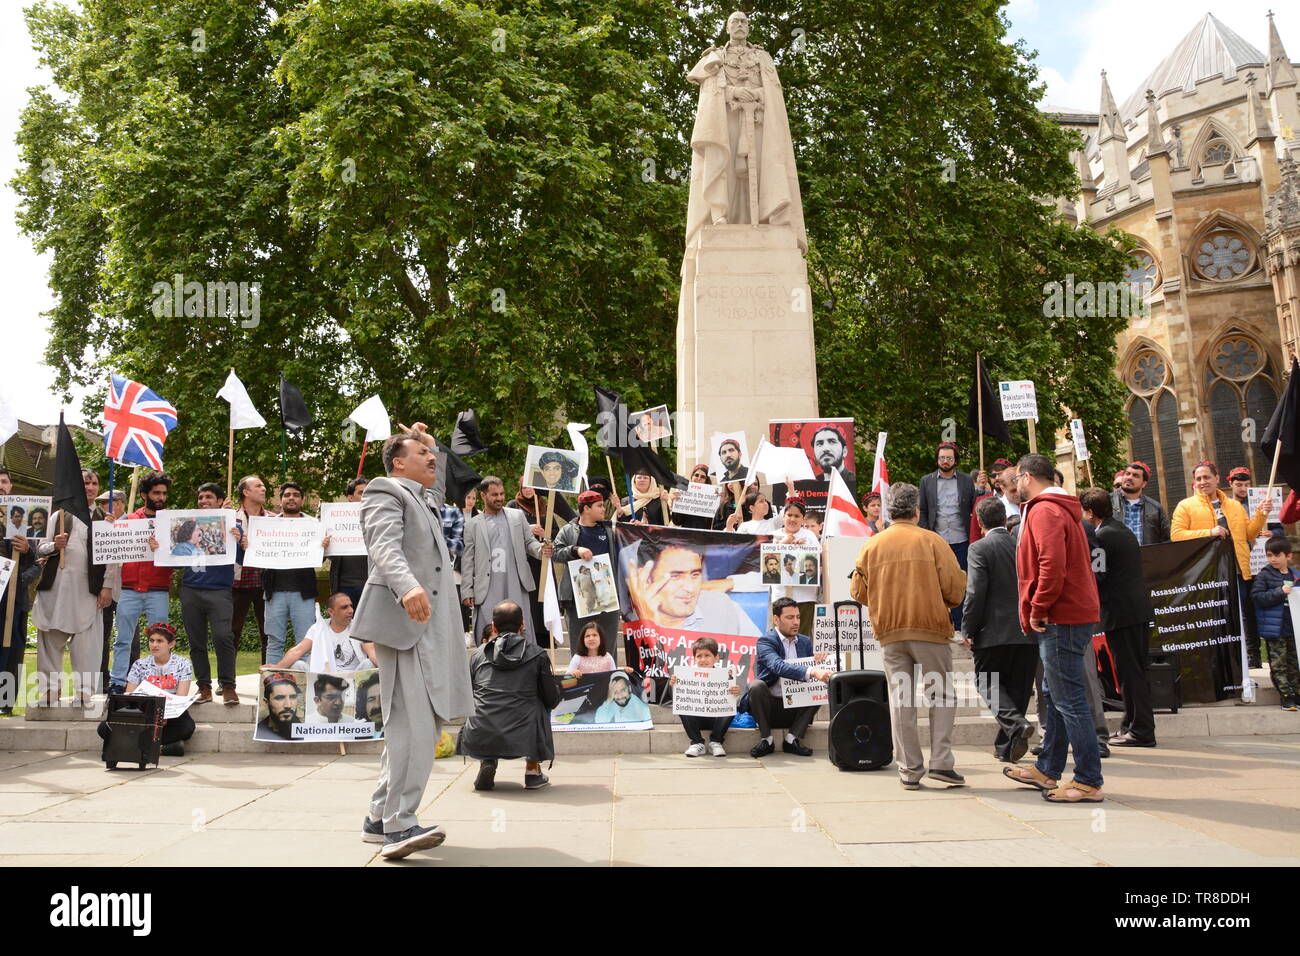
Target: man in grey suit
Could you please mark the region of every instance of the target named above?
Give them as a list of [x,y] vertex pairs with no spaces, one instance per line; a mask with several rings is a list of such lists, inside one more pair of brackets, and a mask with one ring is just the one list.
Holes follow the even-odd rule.
[[438,453],[423,424],[415,423],[410,430],[387,439],[382,456],[387,476],[371,480],[362,498],[361,526],[371,567],[352,625],[353,638],[374,643],[379,672],[385,740],[378,781],[363,828],[363,840],[384,843],[383,858],[400,859],[413,852],[438,846],[446,837],[441,827],[421,827],[416,816],[433,763],[442,722],[473,713],[473,703],[451,557],[443,537],[440,512],[442,486],[431,491],[439,476]]
[[970,546],[968,555],[967,588],[963,611],[963,630],[967,645],[973,649],[977,686],[1000,726],[993,752],[999,760],[1016,763],[1026,753],[1033,730],[1026,716],[1038,662],[1038,648],[1035,637],[1025,635],[1019,623],[1019,600],[1015,541],[1006,528],[1006,508],[997,497],[986,497],[976,505],[976,517],[984,536]]
[[520,510],[507,508],[504,484],[497,476],[484,477],[478,487],[484,506],[483,512],[469,519],[465,526],[464,545],[461,561],[463,604],[481,609],[474,623],[475,644],[481,644],[491,625],[491,610],[504,601],[509,601],[521,607],[529,607],[529,593],[535,591],[536,584],[527,558],[542,558],[543,546],[531,532],[525,514]]

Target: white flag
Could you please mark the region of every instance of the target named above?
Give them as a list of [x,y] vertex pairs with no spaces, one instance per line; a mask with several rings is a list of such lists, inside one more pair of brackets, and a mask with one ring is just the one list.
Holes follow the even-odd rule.
[[375,395],[366,400],[348,416],[351,421],[366,430],[365,441],[385,440],[393,434],[388,414],[379,396]]
[[217,396],[230,403],[230,428],[236,430],[250,428],[265,427],[267,423],[254,406],[243,384],[232,369]]
[[553,565],[549,565],[548,570],[549,577],[543,602],[543,621],[551,636],[553,645],[560,646],[563,639],[563,618],[558,601]]
[[15,412],[3,396],[0,396],[0,446],[8,441],[18,430],[18,423]]
[[753,456],[750,467],[751,478],[756,474],[762,474],[769,483],[780,483],[788,480],[793,481],[810,480],[815,477],[805,452],[799,448],[789,448],[772,445],[763,438]]
[[569,423],[566,427],[573,447],[578,458],[580,466],[580,475],[585,479],[588,473],[589,457],[589,448],[586,440],[582,433],[589,428],[591,424],[575,423]]

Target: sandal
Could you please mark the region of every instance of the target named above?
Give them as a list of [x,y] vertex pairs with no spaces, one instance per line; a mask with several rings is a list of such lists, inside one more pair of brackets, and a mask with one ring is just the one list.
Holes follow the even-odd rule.
[[1095,803],[1103,802],[1104,798],[1100,787],[1094,787],[1072,780],[1070,783],[1054,789],[1043,791],[1043,798],[1049,802],[1056,803],[1076,803],[1080,802]]
[[1058,782],[1039,771],[1036,766],[1027,766],[1005,767],[1002,771],[1003,775],[1021,785],[1032,787],[1045,792],[1057,788]]

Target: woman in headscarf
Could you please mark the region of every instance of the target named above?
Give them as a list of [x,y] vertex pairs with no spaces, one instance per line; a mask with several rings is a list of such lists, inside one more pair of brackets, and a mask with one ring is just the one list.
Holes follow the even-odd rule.
[[619,510],[619,520],[630,520],[634,509],[637,520],[647,524],[658,525],[665,525],[663,503],[667,498],[667,492],[661,489],[648,470],[640,469],[632,477],[632,487],[633,501]]
[[[679,514],[676,509],[676,502],[681,493],[675,490],[670,493],[670,499],[673,504],[672,519],[674,524],[686,528],[709,530],[715,530],[721,528],[723,519],[719,509],[710,518],[696,515]],[[709,474],[707,464],[698,464],[691,471],[690,480],[696,483],[712,485],[713,483]]]

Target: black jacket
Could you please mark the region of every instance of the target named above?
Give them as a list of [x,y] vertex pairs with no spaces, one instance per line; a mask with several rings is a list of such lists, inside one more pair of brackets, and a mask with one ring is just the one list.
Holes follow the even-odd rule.
[[1016,564],[1016,541],[1005,528],[996,528],[970,546],[968,553],[967,586],[963,607],[963,632],[976,649],[1010,645],[1033,645],[1037,643],[1035,636],[1026,636],[1020,626],[1018,583]]
[[1093,559],[1100,600],[1102,630],[1108,632],[1117,629],[1145,625],[1152,621],[1153,615],[1149,592],[1145,581],[1140,547],[1135,536],[1122,522],[1113,517],[1104,520],[1095,530],[1096,548],[1101,550],[1101,555],[1094,550]]
[[[919,484],[920,500],[920,516],[919,527],[935,532],[938,515],[937,483],[940,474],[936,471],[922,477]],[[970,475],[957,469],[954,474],[958,484],[958,518],[960,527],[964,530],[968,529],[975,497],[975,485]]]
[[469,664],[475,702],[475,713],[466,720],[459,737],[458,752],[474,759],[509,759],[521,757],[537,761],[554,760],[554,748],[549,713],[560,701],[559,688],[546,655],[531,638],[520,634],[506,633],[498,636],[475,651]]
[[[1140,544],[1145,545],[1169,542],[1171,538],[1169,516],[1159,503],[1148,496],[1143,496],[1140,500],[1143,508],[1142,519],[1143,534]],[[1111,495],[1113,516],[1121,525],[1125,525],[1124,517],[1127,500],[1121,491],[1115,490]]]

